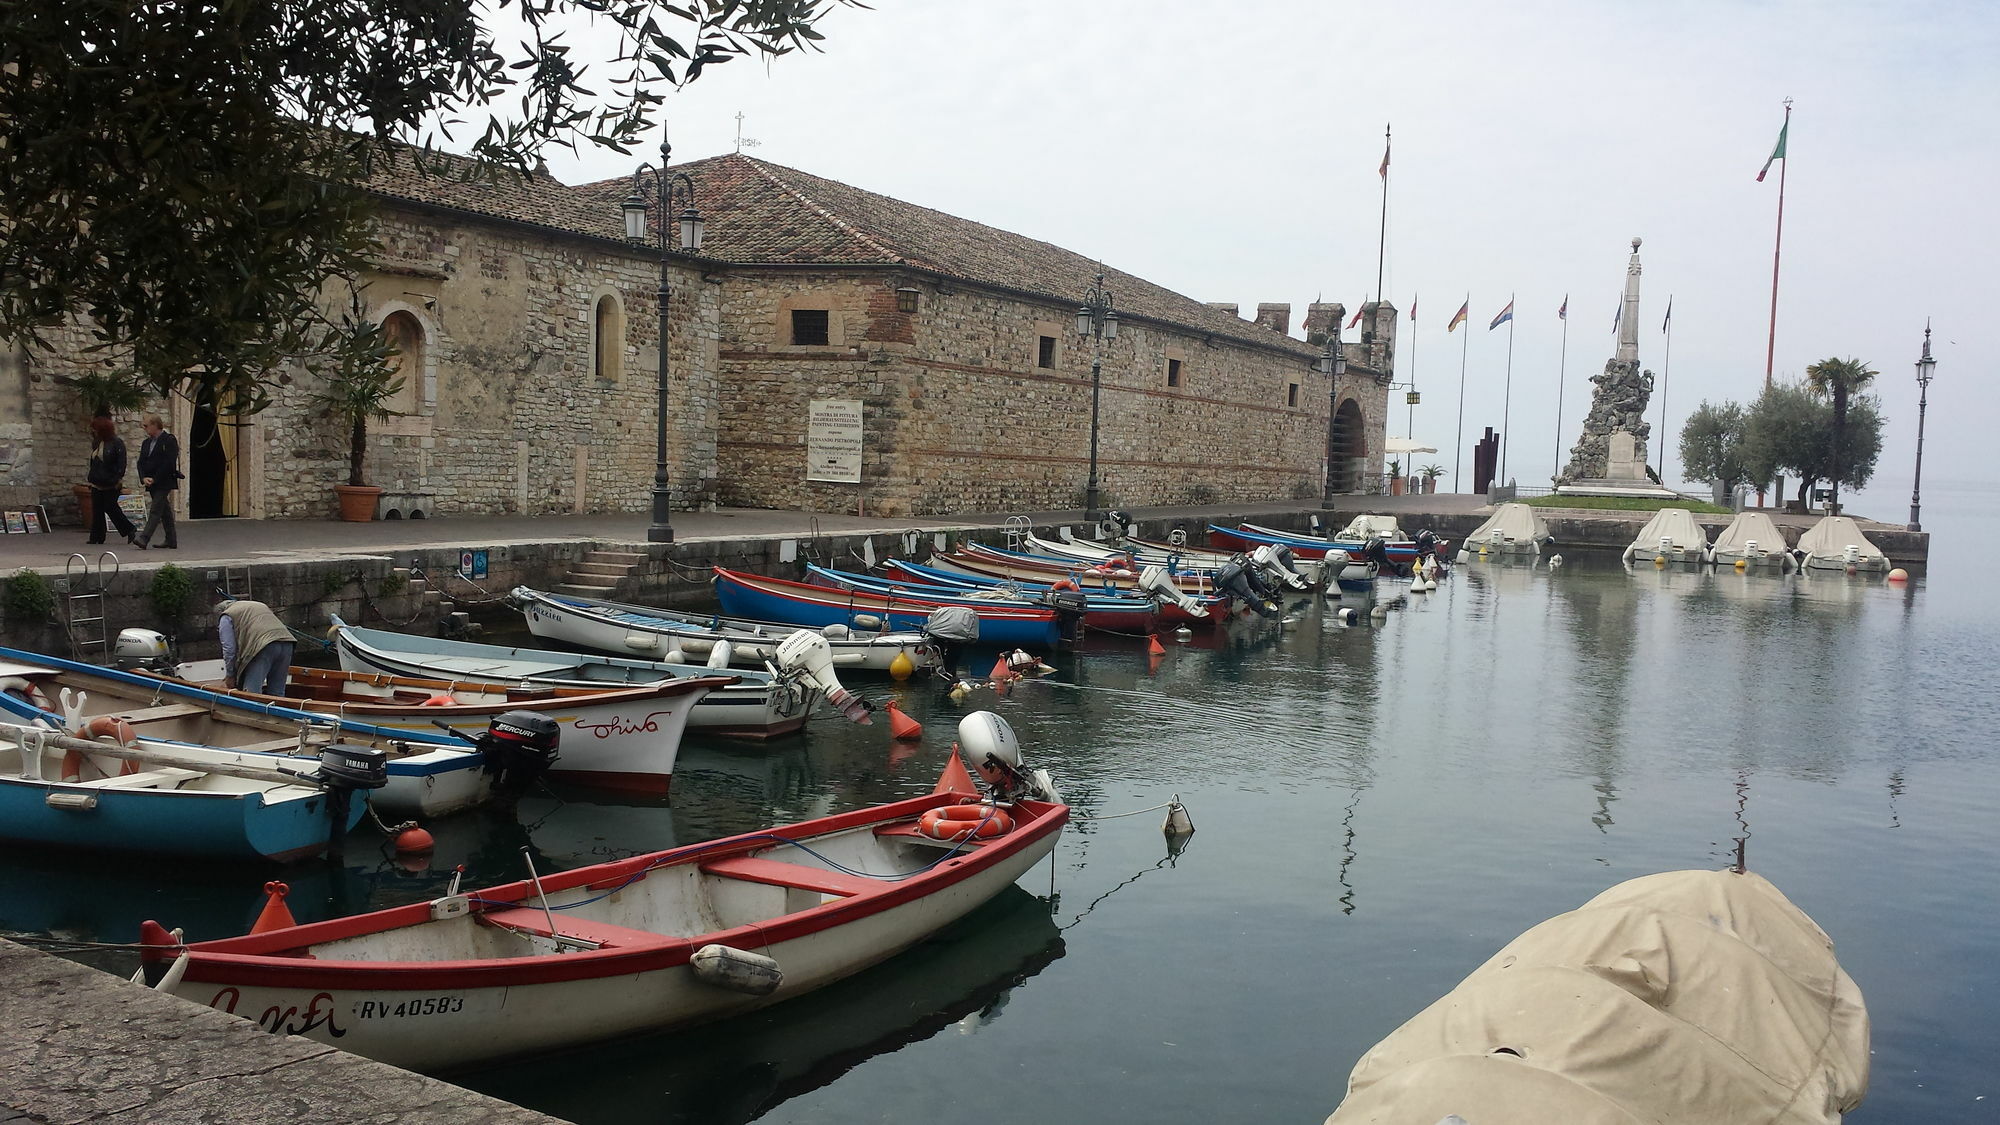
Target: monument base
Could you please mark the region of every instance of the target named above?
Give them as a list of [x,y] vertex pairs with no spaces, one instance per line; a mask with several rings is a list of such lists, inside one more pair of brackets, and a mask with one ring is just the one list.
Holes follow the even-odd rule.
[[1687,496],[1647,480],[1620,479],[1594,479],[1569,482],[1555,487],[1555,495],[1619,497],[1632,497],[1656,499],[1690,500]]

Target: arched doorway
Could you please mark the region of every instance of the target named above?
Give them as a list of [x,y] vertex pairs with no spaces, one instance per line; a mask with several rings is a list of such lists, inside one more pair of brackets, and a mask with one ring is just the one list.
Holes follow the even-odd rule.
[[219,399],[213,386],[204,378],[197,385],[193,401],[192,416],[185,443],[187,466],[186,492],[187,516],[192,519],[233,517],[238,515],[238,492],[236,474],[238,424],[227,401]]
[[1330,442],[1329,491],[1337,495],[1361,491],[1368,452],[1364,418],[1358,403],[1350,398],[1342,401],[1337,408],[1332,425],[1332,437]]

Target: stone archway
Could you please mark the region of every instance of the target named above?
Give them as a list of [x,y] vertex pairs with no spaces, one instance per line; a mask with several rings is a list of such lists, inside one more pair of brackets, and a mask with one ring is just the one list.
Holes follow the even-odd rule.
[[1360,492],[1365,482],[1365,470],[1369,453],[1364,416],[1356,400],[1349,398],[1341,401],[1333,418],[1330,443],[1329,492],[1336,494]]

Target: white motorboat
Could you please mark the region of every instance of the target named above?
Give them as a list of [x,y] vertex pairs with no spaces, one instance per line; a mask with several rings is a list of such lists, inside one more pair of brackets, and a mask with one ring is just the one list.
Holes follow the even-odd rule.
[[1706,534],[1687,508],[1661,508],[1645,525],[1621,556],[1627,564],[1649,560],[1659,566],[1674,563],[1700,563],[1708,561],[1709,546]]
[[1498,506],[1493,515],[1461,541],[1459,558],[1522,555],[1538,557],[1549,536],[1547,525],[1528,503],[1508,502]]
[[1855,572],[1885,572],[1891,567],[1886,555],[1867,538],[1853,519],[1843,516],[1827,516],[1801,535],[1797,548],[1803,567],[1810,569]]
[[1796,562],[1787,546],[1782,532],[1769,515],[1763,512],[1748,511],[1739,513],[1718,536],[1710,552],[1711,561],[1718,565],[1741,570],[1755,569],[1788,572],[1796,568]]

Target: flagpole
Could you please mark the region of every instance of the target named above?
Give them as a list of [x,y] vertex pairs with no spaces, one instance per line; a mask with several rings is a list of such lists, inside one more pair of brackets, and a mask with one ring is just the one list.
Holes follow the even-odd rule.
[[1567,324],[1566,311],[1567,297],[1565,294],[1561,350],[1559,362],[1558,408],[1555,429],[1555,465],[1554,476],[1560,478],[1564,470],[1560,449],[1561,443],[1562,396],[1566,375],[1566,358]]
[[1383,276],[1386,241],[1386,215],[1390,130],[1389,124],[1385,124],[1385,154],[1382,166],[1382,189],[1380,233],[1378,239],[1378,269],[1376,295],[1375,299],[1379,307],[1383,294]]
[[[1409,321],[1410,331],[1410,376],[1408,390],[1412,394],[1416,391],[1415,375],[1416,367],[1415,356],[1417,345],[1417,333],[1415,327],[1416,296],[1413,294],[1412,315]],[[1414,403],[1408,403],[1406,430],[1406,439],[1413,441]]]
[[[1786,142],[1786,153],[1781,159],[1780,190],[1774,247],[1773,280],[1767,343],[1767,359],[1764,388],[1767,392],[1771,388],[1773,375],[1775,343],[1775,324],[1778,296],[1779,270],[1782,245],[1782,227],[1786,180],[1789,163],[1788,154],[1788,129],[1793,100],[1788,97],[1784,99],[1785,117],[1780,137]],[[1761,509],[1765,504],[1765,484],[1759,483],[1757,504]]]
[[1667,382],[1670,376],[1671,352],[1671,321],[1672,297],[1670,293],[1666,323],[1664,327],[1666,337],[1660,388],[1661,405],[1658,468],[1660,483],[1664,486],[1664,463],[1668,432],[1667,423]]
[[[1465,392],[1467,348],[1471,329],[1468,328],[1467,337],[1462,338],[1461,377],[1458,400],[1458,408],[1457,431],[1455,441],[1454,472],[1454,492],[1459,491],[1459,486],[1463,480],[1461,473],[1463,436],[1463,412]],[[1465,307],[1469,307],[1469,293],[1468,291]]]
[[1516,318],[1511,313],[1515,298],[1510,292],[1509,311],[1509,341],[1505,382],[1503,394],[1502,456],[1498,483],[1505,485],[1507,478],[1507,455],[1511,434],[1509,423],[1511,398],[1511,362],[1514,340]]

